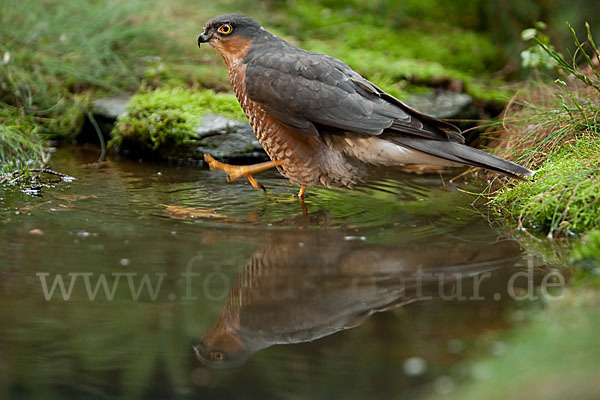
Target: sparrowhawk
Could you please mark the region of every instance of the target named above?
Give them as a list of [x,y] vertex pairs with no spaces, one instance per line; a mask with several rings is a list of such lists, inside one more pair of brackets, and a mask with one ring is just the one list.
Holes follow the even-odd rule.
[[268,32],[251,18],[236,14],[220,15],[208,21],[197,43],[209,43],[225,61],[234,91],[259,141],[272,161],[251,166],[232,166],[218,162],[209,155],[204,156],[210,166],[228,172],[230,180],[245,176],[255,188],[259,187],[252,174],[275,167],[293,183],[301,186],[299,196],[303,196],[306,186],[321,184],[327,186],[351,186],[362,181],[367,164],[390,166],[401,166],[409,164],[422,164],[444,166],[475,166],[495,171],[517,178],[534,175],[532,170],[466,145],[460,129],[451,124],[422,114],[382,90],[336,58],[298,48]]

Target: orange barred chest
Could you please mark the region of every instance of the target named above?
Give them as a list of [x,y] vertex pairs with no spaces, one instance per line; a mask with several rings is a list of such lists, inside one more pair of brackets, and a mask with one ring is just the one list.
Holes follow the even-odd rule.
[[245,64],[237,68],[229,68],[229,75],[235,94],[251,125],[257,138],[271,159],[283,161],[283,165],[277,168],[281,173],[293,182],[303,184],[309,184],[318,179],[319,173],[315,170],[317,165],[312,158],[316,152],[314,138],[306,138],[301,134],[294,132],[266,113],[262,105],[249,99],[245,90]]
[[264,118],[267,116],[261,105],[249,99],[245,89],[245,65],[240,68],[229,70],[229,75],[236,97],[249,120],[250,123],[258,139],[264,147],[263,141],[269,137],[269,131],[273,130],[272,124],[273,126],[274,121],[267,121],[272,119],[270,118]]

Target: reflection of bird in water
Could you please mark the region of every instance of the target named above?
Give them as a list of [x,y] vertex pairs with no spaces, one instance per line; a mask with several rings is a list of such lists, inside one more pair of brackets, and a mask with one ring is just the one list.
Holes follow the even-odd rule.
[[443,287],[456,283],[457,274],[464,278],[503,267],[511,266],[520,255],[520,247],[513,241],[504,241],[489,245],[475,246],[467,244],[451,248],[431,246],[404,248],[365,244],[359,241],[344,240],[340,233],[324,232],[280,232],[271,236],[266,245],[255,251],[239,277],[237,285],[230,290],[225,305],[218,318],[194,347],[199,359],[207,365],[239,365],[257,351],[275,344],[287,344],[311,341],[359,325],[373,313],[404,305],[428,296],[435,297],[439,292],[439,284]]

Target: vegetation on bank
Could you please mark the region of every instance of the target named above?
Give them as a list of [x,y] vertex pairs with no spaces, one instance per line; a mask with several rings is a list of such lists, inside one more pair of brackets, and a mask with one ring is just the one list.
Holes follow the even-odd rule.
[[144,65],[139,59],[156,53],[148,48],[148,42],[158,43],[158,32],[145,23],[136,23],[134,17],[146,2],[136,0],[109,7],[104,1],[81,2],[25,2],[14,0],[5,0],[0,5],[0,26],[1,50],[4,55],[4,60],[0,69],[0,101],[14,108],[20,114],[34,119],[41,137],[73,137],[81,128],[84,112],[91,96],[137,89],[140,81],[139,76]]
[[600,75],[598,63],[598,51],[588,26],[587,44],[581,44],[575,35],[577,53],[586,65],[580,69],[577,58],[567,61],[548,44],[544,36],[537,35],[537,42],[550,58],[555,61],[562,74],[554,87],[541,87],[528,92],[529,98],[516,101],[508,108],[503,123],[505,130],[503,139],[497,147],[497,153],[506,158],[531,166],[537,172],[533,180],[504,185],[492,195],[493,204],[502,214],[511,216],[518,221],[519,227],[543,233],[549,236],[571,235],[600,228],[600,127]]
[[31,165],[38,165],[42,160],[44,148],[37,135],[37,125],[28,117],[18,114],[17,110],[8,108],[0,108],[0,182],[10,181],[12,172],[23,169]]
[[134,90],[139,85],[141,70],[147,65],[139,59],[153,54],[147,43],[157,43],[158,33],[147,24],[136,23],[134,16],[146,3],[138,0],[122,3],[115,2],[109,6],[103,1],[80,2],[34,1],[3,0],[0,4],[0,168],[5,174],[0,182],[12,182],[15,174],[30,167],[39,168],[45,164],[44,145],[48,139],[69,139],[75,137],[81,129],[92,97]]
[[597,162],[600,158],[600,140],[580,140],[562,146],[547,157],[536,170],[536,175],[533,181],[502,188],[495,195],[496,207],[501,208],[502,213],[514,216],[520,228],[531,228],[535,231],[542,232],[550,236],[571,235],[600,227],[600,167]]

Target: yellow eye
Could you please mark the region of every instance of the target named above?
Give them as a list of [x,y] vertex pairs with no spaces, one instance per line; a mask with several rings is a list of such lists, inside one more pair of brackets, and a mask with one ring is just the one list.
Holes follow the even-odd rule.
[[232,28],[230,25],[226,24],[222,25],[218,28],[219,33],[228,34],[232,32]]
[[210,353],[210,355],[211,359],[218,362],[222,362],[224,359],[224,354],[221,352],[217,351],[214,351]]

